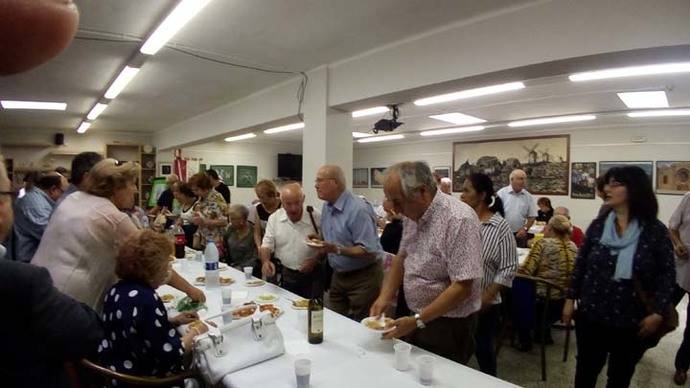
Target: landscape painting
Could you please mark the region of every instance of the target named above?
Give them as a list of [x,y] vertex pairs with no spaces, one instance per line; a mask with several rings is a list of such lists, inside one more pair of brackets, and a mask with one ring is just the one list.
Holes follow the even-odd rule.
[[383,188],[384,179],[384,175],[387,168],[376,167],[372,167],[370,170],[370,175],[371,179],[370,180],[371,188]]
[[656,191],[660,194],[671,194],[682,195],[689,191],[690,191],[690,161],[656,161],[657,178]]
[[528,176],[527,189],[530,193],[544,195],[568,195],[569,183],[569,135],[550,136],[464,142],[455,142],[453,148],[453,191],[461,191],[464,180],[469,174],[480,172],[488,175],[493,180],[495,191],[508,185],[510,172],[516,169],[523,169]]
[[596,173],[596,162],[575,162],[571,164],[571,198],[578,199],[595,199]]
[[599,161],[599,167],[598,176],[603,176],[610,169],[614,167],[633,166],[641,167],[648,176],[650,183],[653,182],[653,161]]
[[368,168],[353,168],[353,188],[369,188],[369,173]]

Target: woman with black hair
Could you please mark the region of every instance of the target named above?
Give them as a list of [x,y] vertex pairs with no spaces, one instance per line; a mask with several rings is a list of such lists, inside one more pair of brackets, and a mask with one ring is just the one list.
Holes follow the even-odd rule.
[[473,208],[482,224],[482,255],[484,275],[481,281],[482,301],[477,330],[475,335],[477,360],[482,372],[496,376],[496,357],[494,352],[493,339],[499,322],[501,300],[500,291],[503,287],[511,287],[512,281],[518,267],[516,242],[508,224],[503,218],[504,213],[501,199],[495,194],[492,181],[487,175],[476,173],[471,175],[464,181],[461,200]]
[[552,206],[549,198],[545,197],[540,197],[537,201],[538,211],[538,215],[535,221],[542,222],[548,222],[554,214],[554,210]]
[[634,166],[611,168],[604,176],[604,191],[606,204],[612,209],[594,220],[587,231],[585,242],[579,252],[563,312],[562,322],[569,324],[574,312],[574,301],[578,301],[576,334],[578,351],[575,381],[575,388],[595,387],[598,375],[608,359],[608,387],[628,387],[636,366],[646,350],[656,345],[661,335],[660,328],[672,309],[672,296],[675,280],[673,249],[668,230],[657,218],[658,204],[649,179],[643,170]]

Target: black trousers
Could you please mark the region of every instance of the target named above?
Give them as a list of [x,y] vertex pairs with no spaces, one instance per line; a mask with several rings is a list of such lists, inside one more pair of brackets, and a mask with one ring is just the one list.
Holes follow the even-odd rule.
[[314,296],[319,296],[323,295],[323,280],[322,267],[318,263],[310,273],[302,273],[298,271],[292,270],[284,266],[282,268],[282,275],[281,286],[285,289],[298,295],[303,298],[310,299]]
[[[687,320],[683,335],[683,339],[676,354],[675,361],[675,366],[676,370],[687,371],[690,366],[690,325],[687,323],[690,322],[690,301],[687,307],[686,314]],[[674,305],[677,305],[687,292],[676,284],[673,295],[674,301]]]
[[598,376],[608,359],[607,388],[622,388],[629,387],[636,365],[642,357],[644,353],[652,345],[638,338],[639,327],[621,328],[608,326],[590,320],[580,314],[576,319],[577,359],[575,382],[575,388],[595,388]]
[[481,372],[494,376],[497,376],[497,367],[495,351],[494,340],[498,326],[501,310],[501,305],[497,304],[492,306],[485,311],[479,313],[477,329],[475,333],[475,355]]

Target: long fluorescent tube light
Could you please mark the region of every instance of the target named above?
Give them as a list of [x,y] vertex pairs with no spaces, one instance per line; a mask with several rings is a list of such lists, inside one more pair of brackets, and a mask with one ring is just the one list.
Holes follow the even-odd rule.
[[487,121],[473,116],[455,112],[453,113],[449,113],[437,115],[432,115],[428,117],[438,120],[447,122],[458,125],[470,125],[474,124],[483,123]]
[[208,4],[210,0],[182,0],[157,28],[140,48],[141,53],[149,55],[154,55],[180,30],[202,9]]
[[97,103],[87,115],[87,119],[92,121],[96,119],[107,107],[109,105],[101,103]]
[[453,101],[463,99],[498,93],[526,88],[523,82],[512,82],[510,83],[501,84],[471,89],[469,89],[456,92],[415,100],[414,104],[418,106],[423,106],[433,104]]
[[82,134],[86,132],[89,128],[91,125],[91,123],[89,122],[83,121],[79,126],[77,130],[78,133]]
[[252,133],[246,133],[248,134],[239,135],[225,138],[224,141],[229,142],[237,141],[242,140],[248,139],[256,137],[256,134]]
[[277,127],[272,128],[264,130],[264,133],[269,134],[273,134],[292,130],[304,128],[305,124],[302,122],[298,122],[300,123],[295,123]]
[[625,92],[617,93],[618,97],[624,102],[627,107],[632,109],[647,108],[668,108],[669,106],[666,94],[664,91],[649,91],[645,92]]
[[665,110],[657,110],[643,111],[631,112],[626,115],[632,118],[657,117],[663,117],[686,116],[690,116],[690,109],[669,109]]
[[8,100],[4,100],[0,101],[0,105],[5,109],[23,109],[46,110],[66,110],[66,103],[54,102],[25,101]]
[[126,66],[120,73],[115,80],[108,89],[105,94],[105,98],[112,99],[116,98],[120,93],[135,76],[139,72],[140,68],[136,68],[128,66]]
[[403,139],[405,135],[398,134],[397,135],[375,136],[364,138],[357,140],[357,142],[362,143],[376,142]]
[[385,106],[376,106],[378,107],[374,107],[366,109],[354,111],[351,114],[353,118],[357,118],[367,116],[388,112],[391,109]]
[[484,130],[486,128],[483,126],[470,126],[468,127],[463,127],[449,128],[436,130],[432,130],[424,131],[419,134],[422,136],[432,136],[450,134],[460,133],[475,132]]
[[566,123],[583,121],[587,121],[596,119],[596,115],[572,115],[570,116],[563,116],[534,119],[523,120],[515,121],[508,123],[508,127],[517,127],[532,126],[552,124]]
[[607,79],[649,75],[670,74],[675,73],[690,72],[690,62],[685,62],[683,63],[674,63],[627,67],[607,69],[595,71],[576,73],[570,75],[569,79],[574,82]]
[[351,133],[354,138],[362,138],[369,137],[373,136],[373,134],[361,132],[357,132],[355,131]]

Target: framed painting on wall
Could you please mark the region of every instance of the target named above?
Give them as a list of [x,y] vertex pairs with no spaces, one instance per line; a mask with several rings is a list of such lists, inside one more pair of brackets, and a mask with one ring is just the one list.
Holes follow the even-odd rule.
[[369,173],[368,168],[353,168],[353,188],[369,188]]
[[372,167],[370,170],[370,187],[373,188],[383,188],[384,179],[384,175],[387,168],[376,167]]
[[433,167],[433,173],[440,177],[441,178],[449,178],[450,176],[450,170],[451,170],[449,166],[437,166]]
[[652,161],[599,161],[598,176],[604,175],[610,169],[614,167],[633,166],[641,167],[648,176],[650,183],[653,182],[653,169],[654,169]]
[[258,172],[256,166],[243,166],[237,165],[237,178],[236,187],[241,188],[252,188],[256,185],[257,181]]
[[[215,170],[222,182],[229,186],[234,186],[234,165],[210,165],[210,169]],[[206,169],[202,170],[205,171]]]
[[575,162],[571,164],[571,192],[570,197],[576,199],[595,199],[596,173],[596,162]]
[[158,172],[157,176],[163,176],[167,177],[167,176],[172,174],[172,163],[163,162],[159,162],[158,165]]
[[690,161],[656,161],[656,192],[659,194],[666,194],[683,195],[690,190]]
[[471,174],[479,172],[488,175],[492,180],[496,191],[509,184],[509,174],[515,169],[523,169],[528,176],[527,189],[531,194],[548,195],[568,195],[569,187],[569,135],[555,135],[549,136],[514,138],[453,143],[453,171],[452,175],[453,191],[460,192],[465,178]]
[[151,191],[149,196],[148,194],[148,204],[147,202],[148,207],[152,207],[156,206],[157,201],[163,191],[167,190],[166,178],[156,178],[151,181],[152,186]]

